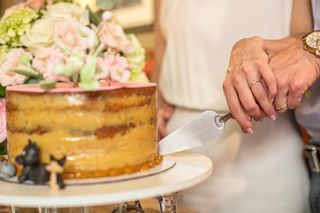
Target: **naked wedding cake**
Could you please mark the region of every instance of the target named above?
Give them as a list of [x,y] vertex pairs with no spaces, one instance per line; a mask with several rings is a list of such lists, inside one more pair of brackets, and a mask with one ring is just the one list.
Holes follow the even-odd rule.
[[135,172],[153,167],[161,162],[158,152],[156,138],[156,85],[149,82],[144,70],[146,58],[146,52],[135,35],[126,33],[117,20],[102,1],[97,1],[94,10],[83,1],[57,0],[27,0],[6,10],[0,21],[0,98],[5,98],[6,105],[7,125],[8,154],[10,161],[20,166],[26,162],[16,162],[16,156],[27,153],[24,148],[30,140],[40,147],[40,153],[41,163],[48,163],[50,154],[54,155],[55,159],[59,159],[63,156],[67,157],[63,176],[67,178],[84,178],[121,175]]
[[8,132],[8,155],[12,162],[21,152],[30,139],[40,145],[42,162],[49,162],[49,155],[52,154],[59,158],[66,155],[67,159],[64,172],[64,178],[84,178],[121,175],[151,168],[159,164],[162,160],[158,155],[156,136],[156,85],[151,83],[142,84],[117,84],[110,86],[101,86],[98,90],[90,91],[72,87],[72,84],[60,84],[54,89],[46,91],[42,89],[37,85],[20,85],[7,87],[6,101]]

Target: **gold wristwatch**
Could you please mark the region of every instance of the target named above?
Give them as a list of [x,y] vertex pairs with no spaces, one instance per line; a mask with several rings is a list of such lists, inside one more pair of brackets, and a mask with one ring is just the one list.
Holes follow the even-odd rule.
[[304,50],[305,50],[315,55],[316,57],[320,57],[320,30],[316,30],[309,33],[304,36],[303,37],[303,44]]

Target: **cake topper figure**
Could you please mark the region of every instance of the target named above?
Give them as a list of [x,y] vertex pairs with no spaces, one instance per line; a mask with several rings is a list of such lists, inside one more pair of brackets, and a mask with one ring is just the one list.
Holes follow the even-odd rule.
[[32,141],[29,139],[28,143],[24,148],[22,154],[16,157],[16,161],[17,163],[22,165],[23,167],[21,175],[18,177],[18,181],[21,183],[25,181],[29,180],[35,183],[36,184],[45,184],[49,179],[49,174],[47,170],[46,172],[46,165],[40,162],[40,149],[37,144]]
[[66,156],[62,157],[61,159],[57,159],[52,155],[50,155],[50,162],[46,167],[47,171],[51,172],[50,173],[50,181],[49,183],[51,191],[54,192],[59,191],[57,190],[65,188],[65,184],[62,179],[61,174],[63,171],[63,167],[66,161]]

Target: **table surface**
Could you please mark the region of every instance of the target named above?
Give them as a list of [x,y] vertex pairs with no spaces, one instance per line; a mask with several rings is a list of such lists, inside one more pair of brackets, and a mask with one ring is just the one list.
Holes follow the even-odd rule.
[[209,177],[212,172],[212,163],[210,159],[200,154],[189,152],[182,152],[172,155],[165,156],[165,158],[170,158],[176,162],[175,166],[164,172],[151,176],[137,179],[118,182],[89,185],[69,186],[65,189],[53,194],[48,188],[48,186],[40,186],[17,184],[0,181],[0,205],[11,205],[23,207],[72,207],[91,206],[111,204],[129,201],[140,200],[183,190],[199,183]]

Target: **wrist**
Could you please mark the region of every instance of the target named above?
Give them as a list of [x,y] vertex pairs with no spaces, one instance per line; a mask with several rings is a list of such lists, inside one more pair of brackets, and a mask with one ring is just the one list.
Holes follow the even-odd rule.
[[319,77],[320,75],[320,32],[319,30],[315,30],[303,36],[302,39],[300,39],[302,47],[306,53],[309,60],[314,66],[315,68],[317,73],[317,77]]
[[319,78],[320,76],[320,58],[315,56],[316,55],[310,54],[312,53],[307,52],[307,56],[309,60],[314,66],[317,74],[317,78]]
[[300,39],[298,39],[294,37],[288,37],[286,38],[285,38],[277,40],[263,40],[263,48],[267,49],[269,53],[270,56],[272,56],[276,54],[284,49],[285,49],[293,44],[299,40]]

